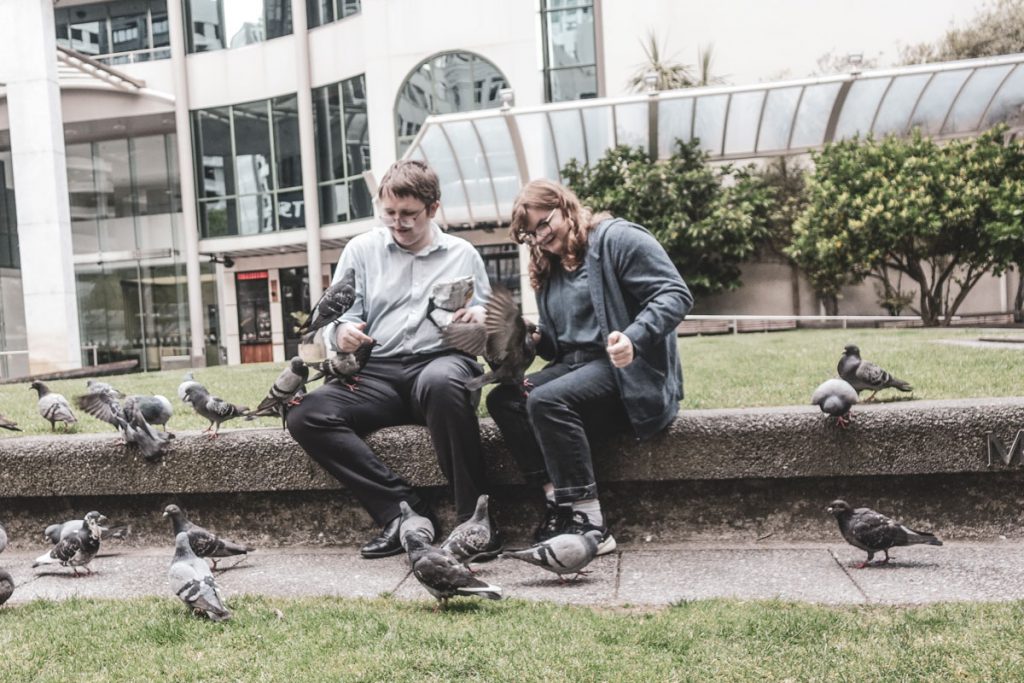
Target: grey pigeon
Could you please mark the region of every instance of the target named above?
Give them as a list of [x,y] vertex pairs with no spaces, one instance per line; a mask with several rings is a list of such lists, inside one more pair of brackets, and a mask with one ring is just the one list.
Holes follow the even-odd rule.
[[340,352],[316,365],[318,374],[308,380],[310,382],[326,377],[325,381],[337,380],[354,392],[357,387],[356,383],[358,373],[362,371],[371,356],[373,347],[378,346],[377,341],[363,343],[353,352]]
[[185,391],[187,401],[200,416],[210,421],[210,425],[203,432],[210,432],[212,428],[211,438],[216,438],[219,433],[219,427],[224,422],[245,415],[249,408],[230,403],[212,395],[201,385],[197,384],[187,387]]
[[14,421],[0,414],[0,428],[1,428],[13,431],[22,431]]
[[6,547],[8,543],[8,537],[4,525],[0,522],[0,553],[2,553]]
[[839,376],[848,382],[858,393],[865,390],[870,390],[874,393],[865,400],[872,401],[878,392],[886,388],[894,388],[904,392],[912,392],[912,386],[906,382],[893,376],[887,371],[872,362],[862,360],[859,348],[855,345],[847,345],[844,349],[844,353],[838,362],[837,369]]
[[441,548],[449,551],[461,561],[465,563],[493,558],[500,552],[500,543],[496,538],[490,519],[488,511],[489,496],[482,494],[479,498],[473,515],[453,529],[446,540],[442,543]]
[[[44,537],[53,544],[76,532],[82,527],[84,519],[77,519],[48,525],[43,533]],[[131,528],[127,526],[110,527],[104,526],[108,521],[107,517],[100,513],[97,523],[101,541],[112,539],[126,539],[131,532]]]
[[162,395],[156,395],[135,395],[128,398],[134,398],[141,413],[144,418],[149,425],[161,425],[166,432],[166,424],[173,415],[173,407],[169,399]]
[[338,320],[353,304],[356,298],[355,277],[355,269],[347,268],[341,279],[329,286],[324,292],[307,319],[298,329],[298,333],[305,333],[302,339],[303,343],[311,343],[317,331],[325,326]]
[[181,533],[186,533],[193,551],[198,557],[209,558],[216,569],[217,558],[241,555],[246,555],[256,549],[252,546],[244,545],[222,538],[202,527],[191,522],[180,507],[172,504],[165,507],[163,516],[171,519],[175,536]]
[[909,528],[880,513],[868,508],[851,508],[845,500],[837,499],[825,509],[837,519],[842,536],[851,545],[867,552],[867,560],[857,565],[858,569],[869,566],[875,554],[880,551],[886,556],[879,564],[885,564],[890,560],[888,549],[897,546],[906,546],[915,544],[944,545],[933,533]]
[[309,369],[299,356],[295,356],[278,376],[269,390],[266,396],[255,409],[246,416],[246,420],[252,420],[260,416],[280,415],[284,427],[289,407],[298,404],[305,392],[305,385],[309,375]]
[[63,395],[51,392],[45,384],[37,380],[31,383],[30,388],[37,391],[39,398],[37,406],[40,414],[51,423],[51,431],[54,431],[56,422],[63,422],[66,430],[68,425],[77,423],[77,419],[73,413],[67,400]]
[[13,577],[10,573],[0,568],[0,605],[1,605],[7,602],[13,594],[15,586]]
[[474,276],[465,276],[454,280],[436,283],[432,286],[430,295],[428,299],[427,316],[437,328],[442,329],[451,323],[455,312],[468,306],[474,296]]
[[183,381],[179,384],[177,392],[180,400],[185,403],[189,403],[187,395],[187,390],[191,387],[201,387],[202,385],[194,379],[193,374],[190,370],[183,377]]
[[93,511],[86,515],[81,527],[77,532],[66,537],[54,546],[49,552],[42,555],[34,561],[32,568],[44,565],[57,564],[64,566],[71,566],[77,575],[79,566],[92,573],[88,566],[98,551],[100,546],[99,520],[101,517],[100,513]]
[[832,378],[819,385],[812,396],[811,403],[818,406],[823,413],[835,418],[838,425],[845,428],[852,419],[850,412],[853,405],[857,403],[859,399],[856,390],[845,380]]
[[503,552],[501,556],[521,560],[541,567],[558,575],[560,580],[564,581],[563,575],[575,573],[578,577],[597,555],[598,546],[602,538],[602,531],[592,530],[582,534],[560,534],[524,550]]
[[152,397],[133,395],[119,401],[114,392],[102,391],[92,391],[87,394],[75,397],[77,407],[96,418],[113,425],[122,435],[126,444],[137,447],[145,459],[151,461],[159,460],[164,454],[170,440],[175,436],[166,432],[158,432],[149,424],[142,407],[148,404],[150,408],[150,414],[166,420],[168,416],[163,415],[163,407],[170,408],[169,401],[163,397]]
[[486,307],[485,323],[454,323],[443,329],[442,336],[447,344],[473,355],[482,355],[490,365],[491,370],[466,382],[466,389],[476,390],[489,383],[504,383],[523,387],[527,385],[524,374],[535,358],[536,352],[532,334],[537,330],[536,325],[526,322],[521,316],[510,290],[500,285],[495,285]]
[[430,546],[419,534],[412,533],[406,537],[407,551],[413,574],[425,589],[438,600],[439,606],[446,607],[448,599],[457,595],[482,597],[493,600],[501,600],[502,589],[498,586],[486,583],[478,578],[450,552]]
[[231,615],[222,598],[213,576],[207,564],[196,556],[191,548],[188,533],[182,532],[175,535],[175,553],[168,571],[169,584],[172,591],[193,613],[206,616],[215,622],[229,619]]
[[123,394],[108,383],[92,379],[86,381],[88,393],[107,393],[112,395],[119,399],[124,397],[124,394]]
[[428,544],[434,540],[435,536],[435,527],[430,519],[415,512],[405,501],[400,501],[399,506],[401,513],[402,521],[399,528],[399,536],[403,549],[408,550],[406,536],[410,534],[418,535]]

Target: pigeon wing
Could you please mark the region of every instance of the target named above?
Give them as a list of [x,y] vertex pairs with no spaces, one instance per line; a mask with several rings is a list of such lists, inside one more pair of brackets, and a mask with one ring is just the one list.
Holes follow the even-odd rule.
[[862,383],[872,388],[882,388],[889,379],[889,373],[876,364],[862,360],[856,371],[856,377]]
[[487,347],[487,330],[485,324],[477,323],[459,323],[448,324],[442,331],[442,339],[450,346],[475,356],[485,355]]
[[485,326],[487,334],[486,349],[484,355],[488,361],[500,363],[522,346],[526,333],[526,325],[521,316],[510,291],[504,287],[495,285],[486,309]]
[[850,533],[869,549],[878,550],[891,547],[897,541],[898,527],[893,520],[882,514],[866,508],[856,509],[851,520]]

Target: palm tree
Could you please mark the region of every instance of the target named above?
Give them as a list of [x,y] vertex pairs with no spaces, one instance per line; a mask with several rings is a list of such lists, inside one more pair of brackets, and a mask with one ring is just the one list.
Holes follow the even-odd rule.
[[655,86],[657,90],[668,90],[691,87],[695,84],[691,71],[691,67],[675,60],[675,55],[666,57],[654,31],[649,29],[646,41],[641,41],[642,48],[646,59],[645,63],[641,65],[630,79],[629,88],[636,92],[644,92],[647,88],[646,79],[650,73],[656,77]]

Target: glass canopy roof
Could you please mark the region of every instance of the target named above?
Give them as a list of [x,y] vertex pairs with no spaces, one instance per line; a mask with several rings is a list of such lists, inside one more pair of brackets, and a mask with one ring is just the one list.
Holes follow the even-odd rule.
[[670,155],[676,139],[697,139],[713,160],[740,160],[808,152],[836,140],[868,135],[907,134],[915,127],[938,139],[975,135],[1001,121],[1020,126],[1024,109],[1024,54],[1012,55],[746,86],[693,88],[617,98],[591,99],[525,108],[514,107],[429,117],[404,157],[425,160],[438,172],[442,185],[442,221],[451,226],[507,224],[515,196],[524,182],[539,177],[560,180],[560,171],[571,158],[592,164],[617,144],[640,146],[662,158]]

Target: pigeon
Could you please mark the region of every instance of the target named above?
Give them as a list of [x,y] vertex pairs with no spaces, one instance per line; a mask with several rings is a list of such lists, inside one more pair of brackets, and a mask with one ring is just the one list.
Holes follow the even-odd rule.
[[0,414],[0,428],[1,428],[13,431],[22,431],[14,421]]
[[194,380],[193,373],[190,371],[185,373],[183,380],[179,385],[177,392],[180,400],[185,403],[189,403],[187,395],[187,390],[191,387],[203,387],[200,383]]
[[347,268],[341,279],[328,287],[324,292],[307,319],[298,329],[298,333],[305,333],[302,339],[302,343],[311,343],[317,331],[325,326],[338,320],[354,303],[356,295],[354,268]]
[[0,568],[0,605],[1,605],[7,602],[13,594],[15,586],[13,577],[10,573]]
[[564,582],[563,575],[576,573],[576,578],[585,573],[584,569],[596,557],[599,544],[602,538],[602,531],[592,530],[582,534],[560,534],[529,548],[517,551],[509,551],[502,553],[501,557],[517,559],[539,566],[558,575],[560,580]]
[[63,566],[71,566],[77,575],[79,566],[91,573],[88,565],[99,550],[100,542],[99,520],[102,516],[94,510],[86,515],[78,531],[66,537],[55,545],[49,552],[35,559],[32,568],[49,564],[59,564]]
[[437,599],[439,607],[446,607],[448,599],[456,595],[481,597],[493,600],[501,600],[502,589],[479,579],[450,552],[431,546],[420,534],[412,533],[405,538],[407,552],[413,574],[429,593]]
[[316,365],[318,374],[308,380],[310,382],[326,377],[325,381],[337,380],[354,392],[357,388],[356,382],[358,373],[364,368],[371,356],[373,347],[377,346],[379,342],[373,341],[364,343],[352,352],[340,352]]
[[175,553],[168,571],[168,578],[171,589],[194,614],[206,616],[214,621],[230,620],[231,614],[224,603],[212,574],[207,564],[196,556],[192,549],[188,534],[183,531],[175,535]]
[[169,399],[162,395],[135,395],[131,397],[136,400],[137,406],[145,420],[150,425],[161,425],[165,432],[167,423],[173,414],[173,407]]
[[185,532],[196,556],[210,559],[215,570],[217,563],[217,558],[240,555],[244,555],[255,550],[252,546],[242,545],[220,537],[191,522],[177,505],[172,504],[165,507],[163,516],[171,519],[175,535]]
[[453,530],[442,544],[441,548],[449,551],[465,564],[475,561],[491,559],[500,553],[500,542],[496,541],[488,511],[489,495],[483,494],[479,496],[473,516],[460,524]]
[[428,299],[427,316],[438,329],[443,329],[452,322],[452,318],[455,312],[468,306],[474,296],[474,276],[465,276],[454,280],[436,283],[432,286],[430,295]]
[[[57,544],[61,540],[78,531],[83,525],[83,518],[48,525],[43,533],[44,537],[53,544]],[[104,526],[108,521],[107,517],[100,514],[97,522],[101,541],[111,539],[126,539],[132,530],[127,526],[110,527]]]
[[447,326],[442,333],[443,340],[451,346],[474,355],[482,355],[489,363],[491,370],[478,377],[469,380],[464,384],[469,391],[477,390],[489,383],[513,384],[522,387],[528,386],[524,376],[526,370],[534,360],[536,352],[532,334],[538,330],[534,323],[527,323],[521,316],[510,290],[500,285],[495,285],[486,307],[485,323],[454,323]]
[[887,371],[872,362],[861,360],[859,347],[853,345],[847,345],[837,367],[838,374],[852,386],[858,393],[865,390],[873,390],[867,401],[872,401],[877,393],[886,388],[894,388],[906,393],[913,390],[910,384],[893,376]]
[[152,428],[143,411],[143,406],[150,406],[150,414],[166,420],[169,416],[164,414],[164,408],[170,409],[170,404],[165,397],[152,397],[135,395],[125,398],[123,402],[119,401],[114,392],[102,391],[92,391],[87,394],[75,397],[76,406],[87,413],[114,426],[122,435],[126,444],[136,446],[146,460],[155,461],[162,457],[170,440],[175,435],[165,432],[158,432]]
[[2,553],[6,547],[8,543],[8,537],[4,525],[0,522],[0,553]]
[[67,400],[63,395],[50,392],[46,385],[39,380],[31,382],[30,389],[34,389],[39,393],[38,408],[39,412],[51,425],[51,431],[55,431],[55,423],[59,421],[65,423],[65,430],[69,424],[77,423],[77,419],[73,413]]
[[888,549],[897,546],[906,546],[916,544],[943,545],[942,541],[929,532],[910,529],[886,516],[868,508],[851,508],[847,502],[836,499],[825,509],[837,519],[842,536],[851,545],[867,552],[867,560],[859,564],[857,568],[869,566],[876,552],[883,551],[886,557],[878,564],[885,564],[890,560]]
[[406,536],[410,534],[418,535],[425,540],[426,543],[431,543],[435,537],[435,527],[430,519],[415,512],[405,501],[400,501],[399,506],[401,513],[402,521],[399,528],[399,536],[403,549],[408,550]]
[[819,406],[822,412],[834,418],[839,426],[845,428],[852,419],[850,412],[852,406],[858,402],[859,398],[856,390],[846,380],[833,378],[827,380],[819,385],[812,395],[811,404]]
[[305,385],[309,375],[309,369],[299,356],[294,356],[286,368],[278,375],[266,396],[255,409],[246,416],[246,420],[251,420],[262,416],[279,415],[282,420],[282,425],[286,427],[286,418],[289,407],[298,404],[305,392]]
[[124,398],[124,394],[123,394],[108,383],[92,379],[86,381],[88,393],[107,393],[112,395],[119,399]]
[[202,385],[196,384],[185,389],[186,400],[200,416],[210,421],[210,425],[203,431],[209,433],[212,428],[211,438],[217,438],[220,424],[228,420],[242,416],[248,412],[248,408],[230,403],[211,395]]

